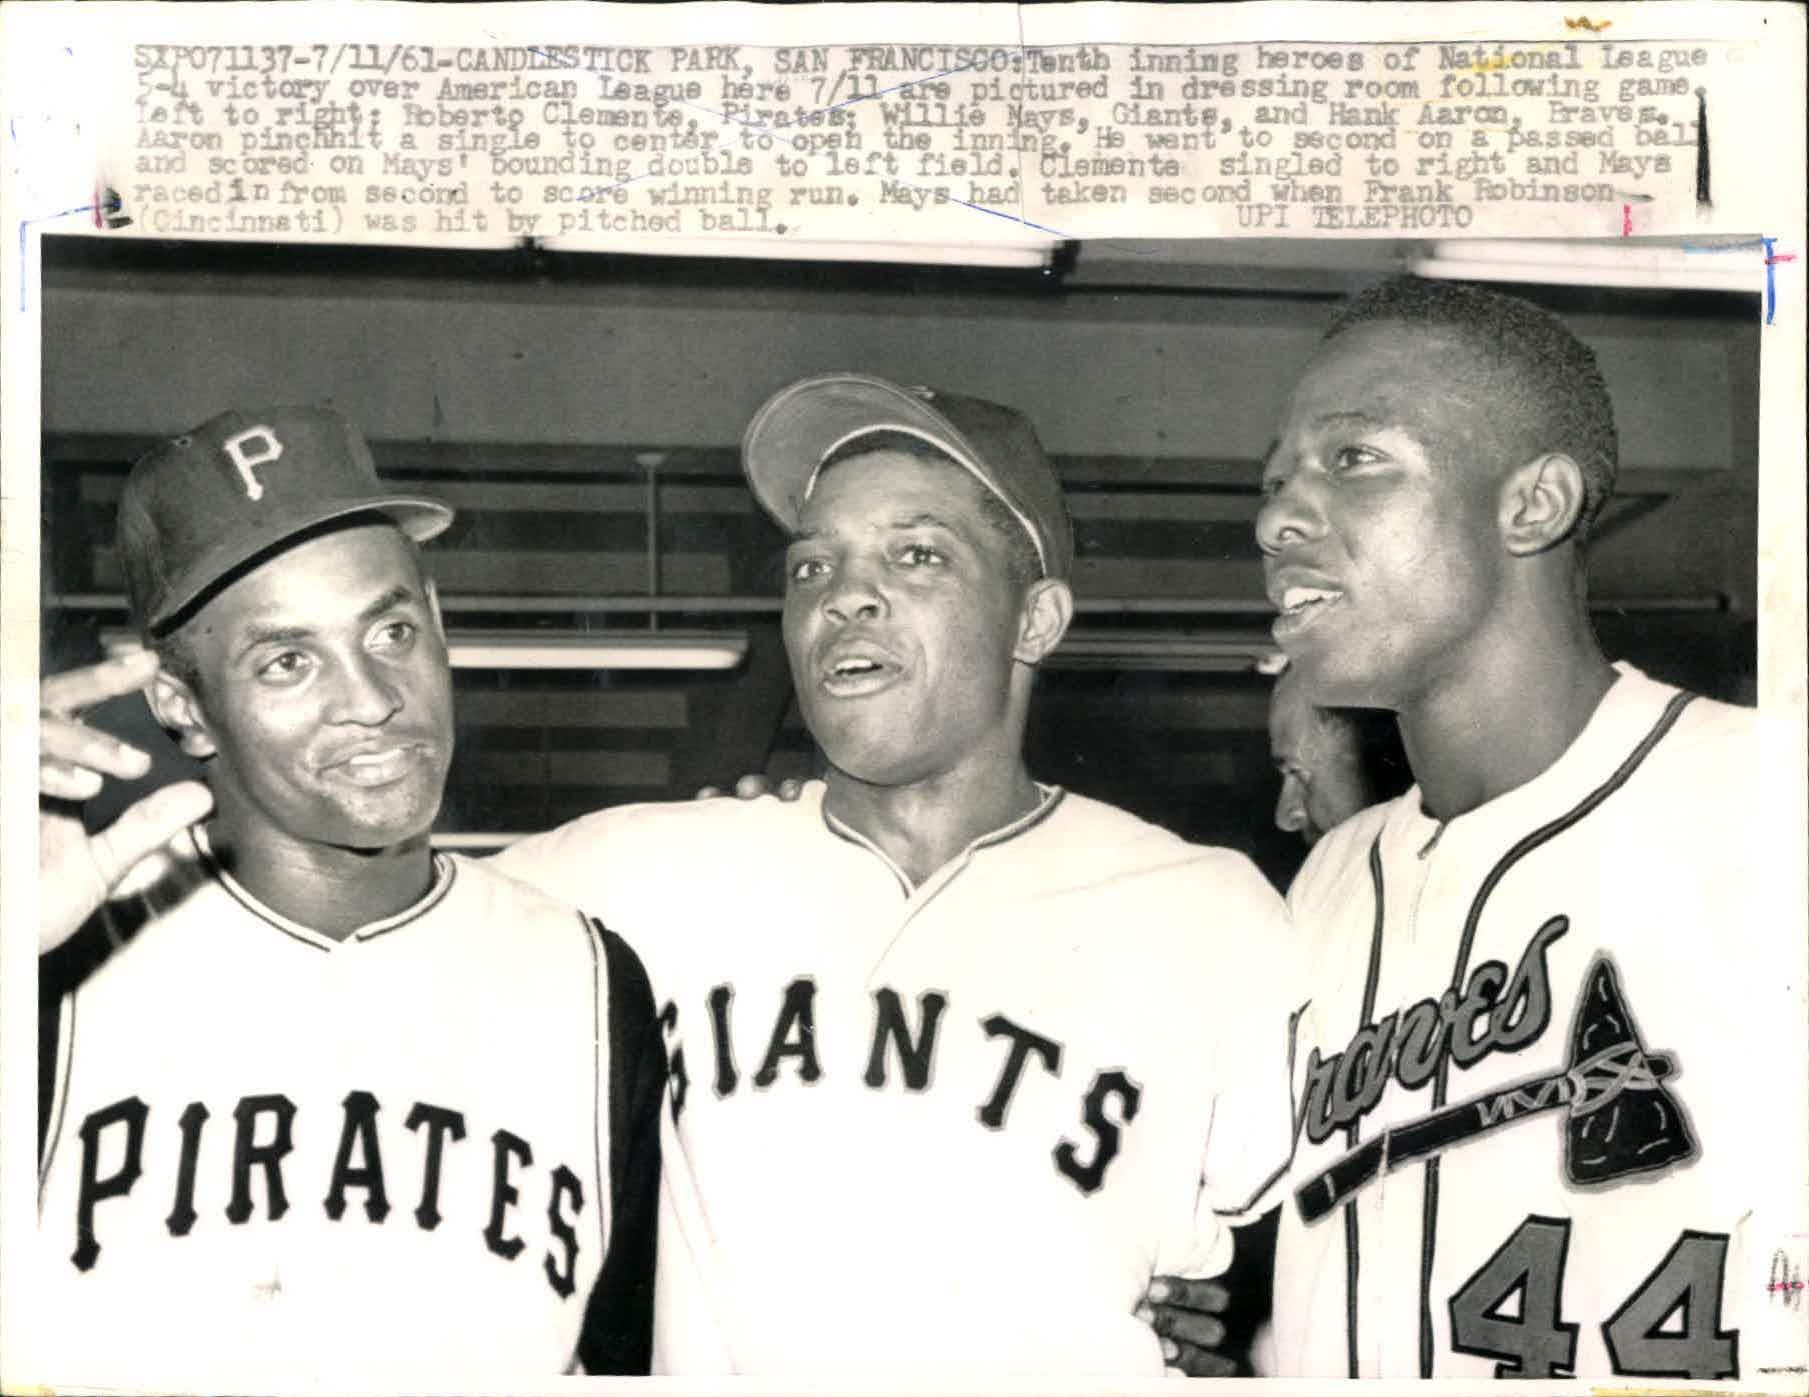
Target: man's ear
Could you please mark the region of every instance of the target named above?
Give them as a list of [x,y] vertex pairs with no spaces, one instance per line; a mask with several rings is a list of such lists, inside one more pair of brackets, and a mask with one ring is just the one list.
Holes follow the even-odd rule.
[[1059,579],[1041,578],[1026,589],[1021,609],[1019,634],[1013,653],[1014,659],[1029,665],[1037,665],[1053,651],[1066,633],[1073,615],[1073,597],[1068,585]]
[[1503,481],[1500,499],[1500,528],[1509,552],[1515,556],[1530,556],[1557,546],[1574,535],[1584,504],[1585,484],[1582,469],[1570,456],[1560,453],[1548,453],[1512,470]]
[[191,758],[204,759],[215,754],[216,749],[199,702],[191,687],[182,679],[165,671],[159,671],[146,691],[147,703],[160,725],[175,736],[182,751]]

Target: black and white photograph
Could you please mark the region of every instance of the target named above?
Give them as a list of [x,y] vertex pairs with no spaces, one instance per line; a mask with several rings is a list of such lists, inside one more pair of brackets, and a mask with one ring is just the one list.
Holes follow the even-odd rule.
[[[584,1377],[895,1390],[1149,1390],[1170,1377],[1789,1386],[1806,1362],[1801,772],[1801,640],[1778,628],[1801,560],[1777,556],[1777,437],[1802,404],[1768,400],[1784,338],[1801,368],[1800,222],[1741,234],[1460,238],[1378,193],[1372,236],[1070,236],[1020,217],[1015,240],[828,241],[738,256],[727,221],[707,240],[288,236],[175,218],[116,165],[75,227],[31,229],[32,460],[9,428],[8,512],[24,468],[35,489],[36,674],[7,661],[8,726],[36,684],[37,886],[36,1008],[21,993],[22,931],[9,927],[10,1029],[4,1112],[9,1168],[36,1117],[36,1206],[7,1191],[8,1374],[76,1391],[528,1391]],[[1200,51],[1132,60],[1177,91]],[[1674,155],[1710,179],[1702,134]]]

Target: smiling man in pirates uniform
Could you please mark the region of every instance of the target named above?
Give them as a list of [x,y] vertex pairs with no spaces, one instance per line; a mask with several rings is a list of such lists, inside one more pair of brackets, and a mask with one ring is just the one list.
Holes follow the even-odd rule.
[[133,616],[157,654],[46,680],[42,785],[52,797],[92,796],[100,774],[141,775],[146,759],[80,724],[76,709],[144,685],[155,716],[205,768],[214,813],[131,874],[132,888],[102,900],[159,822],[200,817],[192,785],[162,791],[99,837],[53,806],[43,816],[46,946],[77,930],[110,953],[60,1001],[55,1082],[41,1159],[39,1310],[30,1340],[45,1380],[259,1387],[278,1381],[525,1380],[571,1370],[646,1371],[663,1061],[644,973],[623,943],[567,906],[428,845],[453,747],[451,675],[435,599],[416,549],[452,518],[439,503],[383,489],[357,431],[331,410],[289,407],[220,416],[154,450],[134,467],[119,505],[120,548]]
[[[1316,846],[1288,894],[1298,937],[1311,953],[1294,1043],[1296,1148],[1277,1250],[1271,1370],[1310,1377],[1628,1376],[1724,1380],[1802,1348],[1763,1288],[1773,1249],[1801,1227],[1801,930],[1769,919],[1749,812],[1761,777],[1756,715],[1680,691],[1602,656],[1585,611],[1585,545],[1617,472],[1617,439],[1608,395],[1592,353],[1549,313],[1493,292],[1404,278],[1359,296],[1337,320],[1294,392],[1266,472],[1258,529],[1279,641],[1315,702],[1394,710],[1418,785],[1340,826]],[[1181,1335],[1218,1302],[1210,1287],[1174,1281],[1160,1287],[1162,1328]],[[1770,1113],[1756,1081],[1774,1069],[1792,1084]]]
[[1036,672],[1070,622],[1072,533],[1056,479],[1026,419],[991,402],[839,374],[797,383],[766,403],[747,432],[743,460],[756,497],[790,535],[783,629],[802,713],[829,767],[796,798],[614,808],[510,848],[498,862],[621,929],[646,959],[669,1034],[671,1066],[656,1326],[656,1368],[690,1372],[1160,1374],[1162,1342],[1136,1311],[1152,1273],[1216,1274],[1232,1254],[1227,1219],[1262,1187],[1286,1141],[1285,1014],[1272,996],[1286,942],[1281,901],[1242,855],[1190,845],[1117,809],[1035,782],[1020,750]]

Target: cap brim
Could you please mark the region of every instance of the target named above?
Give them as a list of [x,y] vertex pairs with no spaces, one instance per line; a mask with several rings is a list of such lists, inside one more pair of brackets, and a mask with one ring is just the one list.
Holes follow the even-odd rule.
[[979,455],[953,423],[920,398],[884,380],[861,375],[841,374],[802,380],[777,393],[756,414],[743,437],[743,469],[759,504],[785,528],[795,531],[811,483],[824,458],[841,443],[868,432],[899,430],[925,437],[974,469]]
[[420,496],[380,495],[320,501],[305,511],[290,514],[262,529],[234,535],[192,562],[166,587],[164,603],[144,622],[146,629],[154,632],[191,605],[214,584],[250,560],[297,535],[334,520],[362,513],[376,513],[388,516],[412,539],[422,543],[442,533],[455,518],[451,506]]

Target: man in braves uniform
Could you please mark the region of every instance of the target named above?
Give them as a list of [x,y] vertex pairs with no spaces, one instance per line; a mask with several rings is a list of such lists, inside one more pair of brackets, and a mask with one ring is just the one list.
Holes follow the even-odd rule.
[[[142,808],[92,840],[51,813],[45,879],[80,891],[47,899],[41,942],[53,943],[91,912],[70,948],[93,936],[106,954],[60,1001],[55,1092],[41,1157],[39,1311],[32,1338],[42,1380],[228,1386],[323,1380],[519,1379],[574,1369],[646,1370],[663,1060],[644,974],[624,943],[577,913],[478,864],[435,854],[427,843],[452,751],[451,675],[436,602],[416,549],[452,517],[439,503],[383,489],[357,431],[331,410],[287,407],[221,415],[152,451],[134,467],[120,504],[119,541],[133,615],[163,662],[146,693],[157,718],[206,769],[213,811],[106,896],[165,809]],[[81,727],[72,710],[151,675],[142,660],[48,681],[43,784],[54,795],[91,795],[99,770],[131,775],[144,759]]]
[[1035,673],[1070,621],[1071,530],[1054,475],[1026,419],[993,403],[846,374],[795,383],[761,408],[743,445],[754,494],[791,535],[783,626],[797,695],[829,770],[790,804],[771,797],[609,809],[508,849],[499,864],[618,926],[647,958],[672,1060],[656,1313],[656,1369],[691,1372],[1160,1374],[1165,1354],[1136,1307],[1152,1274],[1214,1275],[1231,1257],[1227,1215],[1247,1207],[1286,1144],[1285,1015],[1267,996],[1286,945],[1281,901],[1241,855],[1190,845],[1121,811],[1034,781],[1020,752]]
[[[1295,390],[1268,466],[1258,528],[1279,641],[1317,702],[1393,709],[1419,784],[1344,824],[1318,843],[1288,895],[1300,939],[1312,952],[1294,1039],[1296,1147],[1277,1250],[1272,1370],[1311,1377],[1622,1376],[1723,1380],[1803,1358],[1800,1324],[1764,1292],[1772,1251],[1801,1229],[1801,928],[1775,919],[1747,815],[1761,775],[1755,714],[1687,694],[1601,655],[1585,614],[1584,548],[1617,470],[1611,404],[1591,352],[1545,311],[1489,291],[1403,279],[1359,296],[1335,324]],[[1172,1279],[1155,1287],[1160,1328],[1187,1339],[1183,1368],[1214,1335],[1191,1329],[1223,1300],[1210,1288]],[[1769,1073],[1790,1084],[1774,1102],[1757,1084]]]

